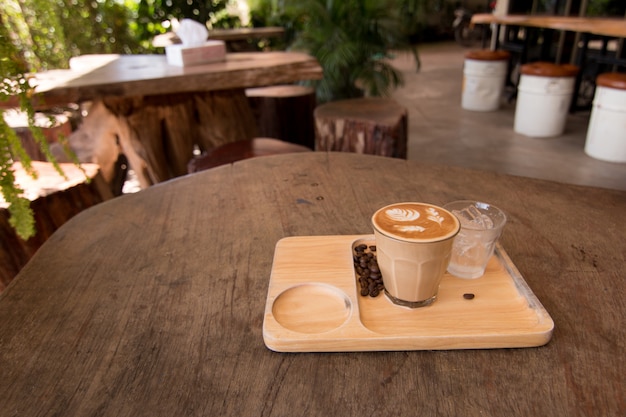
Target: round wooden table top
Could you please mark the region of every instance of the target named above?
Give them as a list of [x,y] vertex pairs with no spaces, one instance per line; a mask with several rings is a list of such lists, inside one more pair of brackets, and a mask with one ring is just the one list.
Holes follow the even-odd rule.
[[[0,297],[0,415],[129,416],[271,416],[386,415],[523,416],[624,415],[625,368],[623,358],[626,341],[623,324],[626,317],[624,266],[625,250],[623,222],[626,209],[626,193],[388,158],[344,153],[309,152],[250,159],[161,183],[135,194],[119,197],[84,211],[63,226],[44,245]],[[276,353],[265,347],[261,330],[276,242],[287,236],[371,234],[370,217],[378,207],[397,201],[421,201],[440,204],[459,199],[479,199],[503,208],[509,220],[500,242],[534,293],[552,317],[556,327],[549,343],[539,348],[321,353]]]

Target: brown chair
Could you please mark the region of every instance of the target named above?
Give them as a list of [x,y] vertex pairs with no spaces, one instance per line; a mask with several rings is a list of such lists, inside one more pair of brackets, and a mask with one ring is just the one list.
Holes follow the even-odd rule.
[[271,138],[255,138],[253,139],[234,142],[223,145],[213,149],[204,154],[194,158],[188,163],[188,172],[193,173],[245,159],[256,157],[280,154],[303,152],[311,152],[312,150],[304,146]]

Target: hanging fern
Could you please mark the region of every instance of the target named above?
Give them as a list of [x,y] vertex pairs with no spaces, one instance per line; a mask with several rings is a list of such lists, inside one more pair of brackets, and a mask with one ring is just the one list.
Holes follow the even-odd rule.
[[10,204],[9,211],[11,216],[9,220],[10,224],[14,227],[18,235],[24,239],[27,239],[35,234],[33,213],[30,207],[30,201],[22,196],[23,190],[15,184],[15,175],[12,169],[12,157],[11,159],[12,148],[16,147],[11,143],[19,140],[16,136],[14,131],[5,123],[3,118],[0,118],[0,186],[4,200]]
[[[23,191],[15,182],[15,173],[13,169],[13,162],[19,160],[27,173],[36,179],[37,173],[32,169],[31,159],[23,147],[19,138],[15,132],[6,122],[4,118],[4,112],[0,110],[0,189],[5,201],[9,204],[10,222],[20,237],[26,240],[35,234],[34,221],[34,216],[30,206],[30,201],[23,196]],[[19,97],[19,107],[26,112],[29,127],[32,133],[33,138],[48,160],[52,162],[59,174],[65,176],[52,154],[48,143],[41,128],[35,125],[35,111],[29,100],[32,90],[27,75],[28,66],[10,38],[7,26],[3,22],[3,17],[0,13],[0,101],[6,101],[13,97]]]

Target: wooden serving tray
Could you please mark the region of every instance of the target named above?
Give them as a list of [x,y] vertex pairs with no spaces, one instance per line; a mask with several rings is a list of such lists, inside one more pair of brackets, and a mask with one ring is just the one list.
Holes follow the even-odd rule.
[[[290,237],[282,239],[276,245],[266,304],[263,327],[264,342],[269,349],[280,352],[320,352],[426,350],[534,347],[546,344],[552,336],[554,322],[530,289],[501,246],[497,244],[496,251],[482,277],[470,280],[457,278],[446,273],[440,286],[437,300],[431,306],[414,309],[394,305],[382,292],[377,298],[361,296],[353,263],[353,247],[361,243],[374,244],[374,235],[354,235],[350,236],[318,236]],[[464,298],[464,294],[474,294],[474,299]]]

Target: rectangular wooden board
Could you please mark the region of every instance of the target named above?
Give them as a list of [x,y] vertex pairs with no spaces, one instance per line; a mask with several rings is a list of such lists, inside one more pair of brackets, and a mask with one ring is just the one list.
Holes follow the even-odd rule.
[[[461,279],[446,273],[441,283],[437,299],[432,305],[415,309],[395,305],[382,293],[376,298],[361,296],[353,263],[353,247],[362,243],[374,245],[374,235],[352,235],[348,236],[307,236],[282,238],[276,245],[266,303],[263,326],[264,342],[269,349],[280,352],[400,351],[405,350],[481,349],[543,346],[550,341],[555,323],[530,289],[500,244],[481,278],[474,279]],[[463,294],[474,294],[470,300]]]

